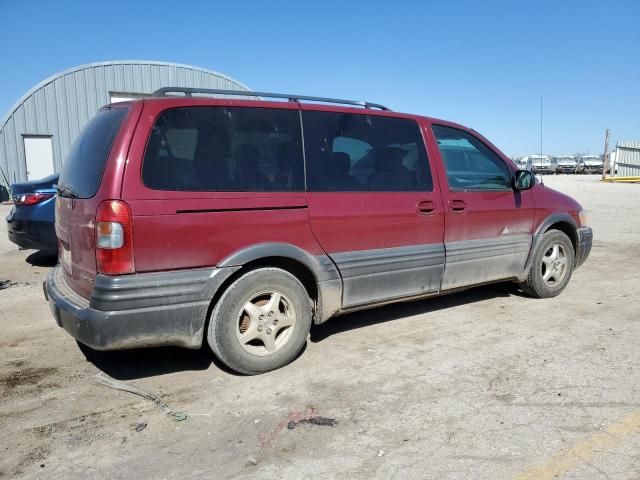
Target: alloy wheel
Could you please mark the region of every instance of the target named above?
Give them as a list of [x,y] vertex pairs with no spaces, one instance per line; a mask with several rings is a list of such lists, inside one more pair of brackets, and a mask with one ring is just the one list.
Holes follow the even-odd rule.
[[562,245],[558,244],[552,244],[547,250],[542,258],[541,271],[542,279],[547,286],[553,287],[560,284],[564,278],[568,270],[568,263],[566,251]]
[[252,296],[244,305],[238,315],[236,326],[236,336],[242,347],[247,352],[257,356],[265,356],[273,354],[283,348],[292,336],[297,321],[292,301],[280,291],[262,291]]

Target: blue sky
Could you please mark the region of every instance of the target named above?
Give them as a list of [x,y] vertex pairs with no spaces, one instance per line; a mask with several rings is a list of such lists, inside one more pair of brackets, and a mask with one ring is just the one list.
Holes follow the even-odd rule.
[[121,1],[99,2],[35,1],[23,2],[0,0],[0,118],[27,89],[54,73],[79,64],[108,60],[160,60],[197,65],[224,73],[258,90],[363,99],[388,105],[395,110],[428,115],[456,121],[479,130],[510,156],[539,152],[539,97],[544,96],[544,150],[548,153],[603,152],[605,127],[612,128],[612,140],[640,140],[640,1],[455,1],[337,1],[205,2]]

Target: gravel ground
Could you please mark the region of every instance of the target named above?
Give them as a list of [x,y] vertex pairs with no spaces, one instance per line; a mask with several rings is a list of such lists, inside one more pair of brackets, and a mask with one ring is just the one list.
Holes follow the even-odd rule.
[[[544,183],[576,197],[589,210],[596,237],[592,254],[561,296],[546,301],[525,298],[510,284],[488,286],[432,300],[397,305],[341,317],[314,329],[306,350],[294,363],[277,371],[256,377],[239,377],[218,366],[206,350],[157,349],[97,354],[80,350],[74,340],[54,324],[40,287],[52,262],[31,251],[19,251],[7,241],[4,221],[0,226],[0,281],[9,280],[11,287],[0,290],[0,478],[313,478],[536,479],[640,479],[640,319],[637,312],[640,287],[640,185],[603,184],[594,176],[547,176]],[[157,395],[172,408],[189,412],[185,422],[173,422],[148,400],[98,384],[93,377],[100,371]],[[307,421],[316,416],[326,417],[325,425]],[[0,206],[2,217],[10,207]]]

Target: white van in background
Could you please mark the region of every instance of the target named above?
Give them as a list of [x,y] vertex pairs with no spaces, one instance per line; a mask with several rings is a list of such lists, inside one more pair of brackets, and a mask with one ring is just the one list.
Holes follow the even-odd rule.
[[526,169],[531,171],[537,174],[551,174],[556,173],[550,157],[546,155],[529,155],[521,159],[526,162]]
[[553,162],[555,169],[555,173],[576,173],[577,163],[575,157],[571,155],[561,155],[553,158]]
[[579,157],[578,162],[577,172],[585,174],[601,174],[603,170],[603,161],[601,157],[597,155],[587,155]]

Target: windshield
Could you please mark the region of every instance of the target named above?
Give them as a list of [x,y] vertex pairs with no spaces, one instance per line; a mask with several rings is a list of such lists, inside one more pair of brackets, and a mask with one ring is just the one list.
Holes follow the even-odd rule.
[[109,152],[128,108],[108,108],[100,111],[94,116],[77,137],[65,161],[58,184],[59,189],[68,191],[78,198],[89,198],[95,195],[100,184]]

